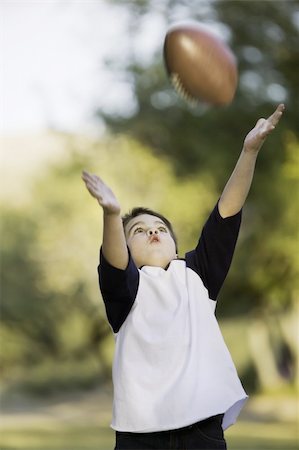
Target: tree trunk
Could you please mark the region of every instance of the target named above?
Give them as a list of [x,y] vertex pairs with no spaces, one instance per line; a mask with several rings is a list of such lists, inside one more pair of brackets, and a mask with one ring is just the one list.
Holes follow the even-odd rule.
[[258,377],[260,388],[264,391],[275,390],[285,385],[285,381],[279,372],[270,339],[269,332],[267,325],[264,321],[258,318],[251,321],[248,330],[248,342],[251,355]]

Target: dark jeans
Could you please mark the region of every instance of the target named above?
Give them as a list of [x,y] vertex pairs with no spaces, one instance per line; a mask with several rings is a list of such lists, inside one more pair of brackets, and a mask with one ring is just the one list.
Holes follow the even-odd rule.
[[144,433],[116,432],[116,446],[114,450],[148,450],[152,449],[159,450],[227,450],[226,443],[223,434],[222,426],[221,426],[223,415],[218,415],[194,424],[190,426],[174,430],[160,432]]

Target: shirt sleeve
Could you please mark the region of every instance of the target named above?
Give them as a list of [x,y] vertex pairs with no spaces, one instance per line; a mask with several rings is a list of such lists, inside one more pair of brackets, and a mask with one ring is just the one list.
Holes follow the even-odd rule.
[[242,211],[231,217],[223,218],[219,215],[218,202],[215,207],[204,226],[198,243],[194,251],[186,253],[186,262],[187,266],[196,272],[201,278],[204,285],[208,290],[210,299],[217,300],[217,297],[229,270],[233,256],[238,236],[241,223]]
[[98,267],[99,284],[105,307],[108,320],[114,332],[117,333],[127,317],[134,303],[136,297],[139,284],[139,272],[129,252],[129,261],[126,269],[124,270],[118,269],[109,264],[109,263],[105,258],[101,248],[100,255],[100,263]]

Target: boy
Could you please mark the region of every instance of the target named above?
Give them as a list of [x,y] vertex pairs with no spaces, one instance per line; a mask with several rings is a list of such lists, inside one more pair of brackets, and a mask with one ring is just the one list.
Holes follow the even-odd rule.
[[241,219],[241,211],[251,184],[258,153],[265,139],[278,123],[285,109],[282,103],[268,119],[260,119],[246,137],[239,160],[216,206],[205,224],[197,247],[186,254],[184,260],[177,258],[176,237],[168,220],[160,214],[144,208],[137,208],[122,218],[120,205],[110,188],[97,176],[83,172],[83,179],[89,192],[96,198],[103,209],[104,227],[99,269],[100,286],[109,322],[115,334],[116,345],[113,369],[114,397],[112,428],[116,430],[116,450],[123,449],[145,450],[150,449],[227,449],[222,431],[234,423],[247,397],[239,379],[227,348],[222,338],[214,313],[217,296],[229,269],[238,235]]

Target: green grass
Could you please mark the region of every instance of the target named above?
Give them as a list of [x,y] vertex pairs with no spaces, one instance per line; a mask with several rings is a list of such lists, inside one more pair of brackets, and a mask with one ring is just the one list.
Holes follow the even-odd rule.
[[275,422],[269,423],[261,423],[240,421],[226,432],[226,438],[229,450],[298,450],[299,446],[298,433],[298,426],[294,423],[279,423]]
[[1,450],[10,450],[14,449],[21,450],[75,450],[106,450],[113,449],[113,444],[114,438],[112,430],[92,427],[83,427],[66,426],[56,429],[50,429],[34,428],[7,430],[1,430],[0,446]]
[[[114,434],[112,430],[108,428],[100,428],[84,426],[69,426],[63,424],[58,427],[39,428],[1,429],[0,446],[1,450],[97,450],[109,450],[114,448]],[[226,436],[229,450],[298,450],[298,435],[296,423],[256,423],[241,421],[227,431]]]

